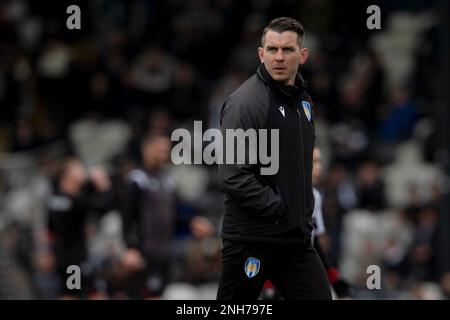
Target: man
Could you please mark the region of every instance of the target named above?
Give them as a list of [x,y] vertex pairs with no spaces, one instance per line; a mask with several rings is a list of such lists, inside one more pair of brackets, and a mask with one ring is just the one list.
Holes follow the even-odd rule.
[[168,280],[173,238],[175,234],[176,208],[175,181],[166,167],[169,159],[171,143],[167,136],[159,134],[146,136],[141,146],[143,168],[133,170],[129,173],[127,191],[122,208],[123,218],[123,227],[125,242],[128,248],[123,257],[123,264],[133,275],[128,292],[132,298],[157,298],[161,295]]
[[[221,128],[224,133],[229,129],[278,130],[279,164],[277,173],[270,175],[262,175],[262,162],[259,157],[256,163],[218,165],[222,190],[226,195],[225,205],[226,209],[222,230],[223,246],[223,269],[217,295],[217,299],[257,299],[266,280],[270,280],[276,287],[285,299],[332,299],[325,269],[311,243],[312,217],[314,202],[312,187],[312,156],[314,144],[314,128],[312,116],[312,103],[305,90],[305,85],[298,69],[308,58],[308,49],[303,47],[304,30],[299,22],[290,18],[276,18],[263,30],[262,45],[258,50],[261,63],[256,74],[246,81],[226,100],[221,113]],[[226,145],[230,142],[224,134]]]
[[[170,280],[170,268],[174,250],[173,246],[178,218],[176,208],[177,204],[176,181],[167,167],[170,157],[171,142],[166,135],[159,133],[153,133],[144,138],[141,148],[141,152],[143,168],[133,170],[129,173],[127,190],[122,208],[123,218],[123,227],[125,242],[128,248],[123,257],[123,264],[126,270],[136,276],[131,278],[128,294],[133,298],[157,299],[161,297],[166,286]],[[199,237],[209,236],[214,232],[212,223],[204,217],[197,216],[190,219],[190,227],[193,235]]]
[[[60,292],[62,298],[71,298],[92,297],[96,295],[91,276],[85,277],[89,274],[88,253],[86,230],[87,221],[89,213],[103,214],[113,209],[113,197],[110,180],[105,171],[100,167],[93,167],[88,173],[80,160],[75,157],[70,157],[64,160],[56,180],[54,191],[48,200],[48,229],[51,246],[55,257],[56,269],[61,287]],[[71,290],[66,286],[67,268],[71,265],[81,266],[83,278],[81,290]]]

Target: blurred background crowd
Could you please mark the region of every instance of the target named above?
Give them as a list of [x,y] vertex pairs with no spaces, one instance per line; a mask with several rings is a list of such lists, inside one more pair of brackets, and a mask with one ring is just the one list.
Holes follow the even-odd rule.
[[[177,127],[192,130],[194,120],[202,120],[205,127],[218,128],[220,110],[225,97],[256,70],[259,63],[257,55],[262,29],[273,18],[286,15],[296,18],[305,26],[310,57],[302,72],[315,105],[316,138],[324,159],[324,174],[319,187],[323,195],[323,211],[328,234],[325,247],[344,277],[354,285],[356,298],[383,299],[450,299],[450,211],[448,200],[449,117],[446,110],[444,65],[449,54],[445,24],[448,4],[444,1],[377,1],[381,9],[381,30],[369,30],[366,26],[368,0],[340,3],[333,1],[260,0],[134,0],[57,1],[53,4],[27,0],[4,0],[0,5],[0,299],[55,299],[60,297],[135,299],[159,296],[165,299],[214,299],[221,265],[219,231],[224,208],[215,166],[199,165],[170,165],[170,132]],[[82,289],[76,293],[65,290],[67,264],[79,264],[83,273]],[[66,7],[77,3],[81,10],[81,30],[66,29]],[[368,265],[379,265],[382,272],[382,290],[367,290]],[[161,261],[159,277],[147,278],[144,272],[152,261]],[[149,199],[135,198],[144,187],[154,191]]]

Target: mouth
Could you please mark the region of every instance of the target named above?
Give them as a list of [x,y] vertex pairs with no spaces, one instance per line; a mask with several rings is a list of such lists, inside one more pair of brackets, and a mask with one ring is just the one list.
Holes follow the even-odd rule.
[[273,67],[274,71],[278,72],[282,72],[286,70],[286,68],[284,67],[274,67],[274,69]]

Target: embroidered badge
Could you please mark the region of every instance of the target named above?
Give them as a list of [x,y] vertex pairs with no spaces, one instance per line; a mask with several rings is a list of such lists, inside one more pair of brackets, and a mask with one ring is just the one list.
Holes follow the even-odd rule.
[[257,275],[259,271],[260,267],[260,260],[256,258],[250,257],[248,257],[245,264],[244,269],[245,272],[249,279]]
[[311,106],[309,102],[307,101],[302,101],[302,104],[304,112],[309,122],[310,120],[311,122]]

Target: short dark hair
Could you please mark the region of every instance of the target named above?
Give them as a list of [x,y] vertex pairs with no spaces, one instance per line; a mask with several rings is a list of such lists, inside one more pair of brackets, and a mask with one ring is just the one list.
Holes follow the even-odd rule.
[[262,46],[264,47],[266,33],[270,30],[280,33],[287,31],[291,31],[297,33],[298,37],[299,46],[301,47],[301,43],[304,41],[304,37],[305,33],[303,26],[300,22],[292,18],[286,17],[280,17],[274,19],[267,25],[263,31],[261,42]]

